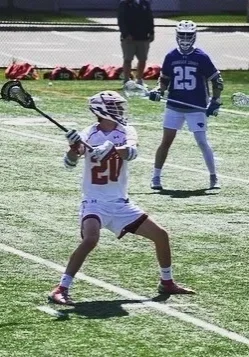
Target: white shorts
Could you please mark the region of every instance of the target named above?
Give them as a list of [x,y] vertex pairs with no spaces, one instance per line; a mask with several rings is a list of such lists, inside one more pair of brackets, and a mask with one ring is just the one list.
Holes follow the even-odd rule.
[[79,213],[81,222],[88,218],[95,218],[99,220],[101,228],[105,228],[109,230],[115,234],[119,239],[128,232],[135,233],[138,228],[148,217],[143,210],[131,203],[124,200],[123,202],[98,202],[95,200],[90,201],[83,201],[81,204]]
[[205,113],[203,112],[194,112],[188,113],[184,112],[180,112],[167,108],[166,109],[164,114],[163,127],[166,128],[180,130],[183,126],[185,121],[187,122],[188,128],[190,132],[205,131],[207,130],[207,118]]

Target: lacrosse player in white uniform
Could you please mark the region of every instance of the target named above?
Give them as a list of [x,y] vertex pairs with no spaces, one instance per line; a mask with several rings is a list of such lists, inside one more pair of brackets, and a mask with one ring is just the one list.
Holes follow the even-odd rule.
[[[79,270],[88,255],[95,247],[99,241],[101,228],[106,228],[120,238],[129,232],[148,238],[154,242],[161,274],[161,278],[158,288],[159,293],[178,294],[188,294],[195,293],[191,290],[177,285],[172,278],[171,257],[168,235],[166,231],[152,220],[144,211],[130,202],[127,193],[128,176],[127,163],[137,158],[137,135],[135,129],[127,124],[125,117],[126,100],[115,91],[103,91],[90,98],[90,110],[97,116],[97,122],[89,127],[81,133],[71,129],[66,135],[71,149],[64,155],[64,163],[67,168],[73,168],[78,164],[80,156],[84,155],[85,160],[83,173],[82,200],[80,211],[81,231],[82,241],[71,256],[59,283],[48,296],[49,301],[54,303],[70,305],[74,304],[69,294],[69,288],[75,275]],[[82,142],[83,141],[93,146],[93,151],[89,151]]]
[[[183,20],[177,24],[176,31],[176,38],[178,47],[168,53],[165,58],[162,68],[160,79],[160,90],[151,90],[149,98],[154,101],[159,101],[163,93],[168,89],[168,98],[163,123],[164,131],[161,143],[157,150],[155,159],[154,170],[151,185],[151,189],[162,190],[161,178],[161,171],[167,157],[169,149],[175,138],[177,131],[181,129],[186,120],[189,130],[194,133],[194,137],[201,151],[210,175],[210,189],[215,188],[219,188],[218,178],[217,178],[213,152],[207,140],[206,129],[207,131],[207,117],[211,115],[217,116],[221,104],[220,95],[223,88],[223,81],[220,73],[214,65],[208,55],[198,48],[194,47],[197,29],[196,24],[191,21]],[[212,97],[209,101],[209,93],[208,82],[210,81],[212,85]]]

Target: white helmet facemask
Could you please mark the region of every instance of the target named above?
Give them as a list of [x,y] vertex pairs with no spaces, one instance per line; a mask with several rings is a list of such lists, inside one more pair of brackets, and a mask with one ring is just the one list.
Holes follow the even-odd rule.
[[90,110],[99,118],[107,119],[108,120],[125,125],[127,124],[127,119],[126,115],[127,109],[127,102],[125,98],[124,98],[118,93],[114,91],[104,91],[97,94],[90,98],[89,103]]
[[192,49],[194,44],[196,40],[196,37],[197,27],[195,23],[191,21],[187,20],[182,20],[177,24],[176,31],[176,39],[179,47],[182,52],[188,52]]

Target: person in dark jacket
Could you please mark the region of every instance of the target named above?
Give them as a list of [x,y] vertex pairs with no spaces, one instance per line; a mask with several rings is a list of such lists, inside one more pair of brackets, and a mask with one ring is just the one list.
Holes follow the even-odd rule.
[[121,0],[118,9],[118,23],[121,34],[121,45],[123,53],[123,58],[124,84],[131,78],[131,66],[135,55],[138,60],[137,71],[137,83],[143,85],[143,75],[149,50],[150,44],[154,39],[154,19],[149,0]]

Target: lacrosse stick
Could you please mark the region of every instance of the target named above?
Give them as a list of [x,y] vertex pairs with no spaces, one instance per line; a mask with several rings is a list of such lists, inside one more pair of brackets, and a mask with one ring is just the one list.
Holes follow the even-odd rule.
[[244,107],[242,106],[248,107],[249,105],[249,95],[247,95],[241,92],[237,92],[233,94],[231,98],[233,105],[240,107]]
[[[70,131],[51,117],[36,107],[35,103],[32,97],[29,93],[25,91],[20,81],[18,81],[12,80],[14,81],[9,81],[5,83],[1,89],[1,99],[8,101],[12,101],[16,102],[25,108],[32,109],[33,109],[46,118],[58,127],[65,132],[66,132]],[[83,141],[81,141],[84,146],[85,146],[91,151],[93,150],[92,146],[87,143]]]
[[[140,98],[148,100],[149,98],[150,90],[149,90],[143,86],[138,84],[133,81],[128,81],[125,85],[124,89],[124,93],[127,98],[136,97],[140,97]],[[184,102],[168,98],[166,98],[163,96],[161,96],[160,102],[170,102],[182,105],[186,105],[189,107],[203,111],[206,111],[207,108]],[[158,87],[157,87],[152,90],[158,90]]]

